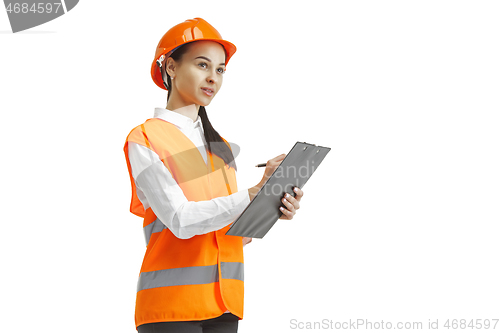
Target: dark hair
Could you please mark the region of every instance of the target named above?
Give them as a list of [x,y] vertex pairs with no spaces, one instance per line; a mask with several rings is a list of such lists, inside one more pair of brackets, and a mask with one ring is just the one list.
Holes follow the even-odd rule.
[[[213,127],[210,122],[205,107],[201,105],[198,113],[201,119],[203,127],[205,140],[208,146],[208,150],[212,153],[220,157],[230,167],[232,167],[237,170],[236,164],[231,150],[229,144],[225,142],[219,134]],[[188,49],[186,46],[194,42],[192,42],[184,44],[179,47],[169,56],[176,61],[180,61],[182,57]],[[167,78],[166,83],[168,91],[167,102],[170,97],[171,89],[171,79],[166,70],[164,69]],[[166,60],[161,67],[165,68]]]

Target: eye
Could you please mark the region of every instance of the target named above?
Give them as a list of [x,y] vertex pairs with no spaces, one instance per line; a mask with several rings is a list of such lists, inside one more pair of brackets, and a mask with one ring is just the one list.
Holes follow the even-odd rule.
[[224,74],[225,73],[225,69],[223,68],[218,68],[217,70],[219,74]]
[[204,62],[202,62],[197,65],[203,68],[207,68],[207,64]]

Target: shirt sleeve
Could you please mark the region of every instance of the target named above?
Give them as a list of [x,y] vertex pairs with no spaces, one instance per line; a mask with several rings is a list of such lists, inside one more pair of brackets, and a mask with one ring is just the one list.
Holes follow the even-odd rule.
[[187,200],[182,190],[158,156],[153,150],[138,144],[129,141],[129,159],[136,186],[138,199],[142,202],[145,209],[151,207],[158,219],[169,228],[176,237],[183,239],[221,229],[235,220],[243,211],[250,202],[249,194],[247,189],[239,191],[228,196],[215,198],[210,200],[196,202]]

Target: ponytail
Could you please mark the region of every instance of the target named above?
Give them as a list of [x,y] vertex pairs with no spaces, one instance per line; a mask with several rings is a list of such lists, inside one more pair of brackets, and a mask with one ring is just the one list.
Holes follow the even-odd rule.
[[223,159],[226,164],[230,167],[233,167],[236,171],[237,169],[232,152],[228,143],[226,143],[215,129],[214,129],[209,120],[204,106],[200,106],[198,113],[202,121],[204,132],[205,139],[208,145],[208,149],[211,153],[216,155]]

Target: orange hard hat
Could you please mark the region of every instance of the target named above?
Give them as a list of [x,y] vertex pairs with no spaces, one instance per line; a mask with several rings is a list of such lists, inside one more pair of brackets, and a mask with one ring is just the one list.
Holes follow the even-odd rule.
[[228,61],[236,51],[236,46],[228,41],[222,39],[221,35],[215,28],[202,18],[197,18],[193,19],[189,19],[173,27],[165,33],[158,44],[153,62],[151,68],[151,76],[156,85],[165,90],[160,68],[157,63],[162,55],[167,57],[178,47],[184,44],[195,41],[204,40],[214,41],[220,43],[224,48],[227,54],[225,64],[227,65]]

